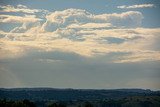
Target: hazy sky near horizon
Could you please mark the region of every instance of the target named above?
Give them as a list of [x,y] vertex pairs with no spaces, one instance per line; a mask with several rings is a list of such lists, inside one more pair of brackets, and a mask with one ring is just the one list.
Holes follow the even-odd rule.
[[1,0],[0,5],[0,87],[14,88],[17,87],[43,87],[66,88],[89,88],[100,89],[123,88],[144,88],[156,90],[160,90],[160,47],[159,43],[160,39],[160,1],[158,0],[81,0]]

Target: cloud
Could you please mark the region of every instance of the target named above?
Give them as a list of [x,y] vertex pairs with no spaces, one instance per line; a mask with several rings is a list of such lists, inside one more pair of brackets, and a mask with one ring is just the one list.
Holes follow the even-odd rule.
[[71,28],[82,29],[93,29],[93,28],[97,29],[101,29],[104,28],[102,29],[111,27],[113,26],[109,23],[87,23],[85,24],[72,24],[68,26],[67,27],[67,28]]
[[153,4],[136,4],[138,5],[134,5],[126,6],[128,5],[117,6],[117,8],[124,9],[131,9],[144,8],[151,8],[156,6]]
[[[64,52],[72,52],[80,55],[86,57],[93,57],[99,55],[104,55],[110,53],[128,53],[124,55],[122,55],[113,61],[113,62],[118,63],[135,62],[140,61],[149,61],[160,60],[159,53],[159,51],[153,51],[148,49],[148,46],[150,46],[150,42],[152,43],[152,41],[148,42],[148,41],[157,36],[159,29],[155,30],[155,29],[150,30],[143,28],[139,28],[135,29],[120,29],[112,30],[114,29],[106,30],[100,30],[86,31],[89,33],[94,33],[94,35],[88,35],[84,33],[83,34],[82,38],[85,40],[81,41],[77,41],[69,38],[70,34],[62,33],[61,31],[52,33],[43,33],[39,34],[25,33],[11,33],[7,35],[9,37],[1,39],[3,53],[5,51],[3,50],[8,50],[7,53],[12,53],[10,54],[14,55],[13,52],[17,53],[21,53],[26,52],[26,49],[31,48],[35,48],[46,51],[56,51],[58,50]],[[105,37],[109,37],[120,38],[125,40],[123,43],[117,44],[114,43],[112,44],[105,40]],[[59,37],[62,36],[63,38]],[[63,36],[66,35],[66,37]],[[60,35],[58,36],[55,35]]]
[[143,18],[143,16],[141,12],[135,11],[126,11],[128,12],[124,12],[119,14],[115,13],[111,14],[106,14],[98,15],[95,17],[101,20],[105,20],[105,21],[110,23],[114,26],[120,27],[124,27],[128,28],[137,27],[141,26],[141,22]]
[[15,6],[9,5],[4,6],[0,6],[0,7],[2,10],[0,12],[20,12],[32,14],[35,13],[43,12],[44,13],[48,13],[48,11],[43,9],[29,9],[27,6],[19,4],[20,5]]
[[117,13],[109,14],[99,14],[101,15],[92,14],[84,10],[78,9],[67,9],[63,11],[56,11],[46,16],[47,21],[43,24],[42,28],[43,30],[48,32],[52,32],[58,29],[59,28],[64,28],[72,24],[78,24],[84,26],[90,27],[82,24],[87,24],[94,23],[94,26],[98,26],[103,24],[109,24],[113,26],[120,27],[137,27],[141,25],[141,22],[143,18],[143,15],[139,12],[135,11],[131,11],[118,14]]
[[23,17],[24,16],[20,16],[6,15],[0,15],[0,23],[20,23],[33,22],[39,21],[42,19],[37,18],[33,15],[26,15]]
[[[22,26],[19,27],[16,27],[10,31],[10,33],[29,33],[29,32],[33,32],[36,33],[36,30],[40,31],[40,30],[38,30],[38,29],[41,29],[40,27],[41,26],[39,21],[35,21],[35,22],[34,21],[32,22],[30,21],[30,22],[23,22]],[[37,29],[35,30],[35,29]],[[34,30],[34,31],[33,31]]]
[[[24,17],[7,15],[1,15],[1,22],[13,22],[22,23],[22,26],[16,27],[9,32],[0,31],[1,36],[0,41],[1,48],[0,49],[1,59],[13,56],[21,56],[27,54],[28,51],[34,50],[47,52],[50,51],[59,51],[73,53],[86,57],[92,58],[98,56],[102,56],[111,53],[125,53],[124,55],[120,55],[115,59],[111,61],[117,63],[122,63],[144,61],[151,61],[160,60],[159,55],[159,50],[152,50],[151,46],[152,47],[154,43],[155,38],[159,37],[160,28],[140,28],[141,22],[143,18],[142,12],[135,11],[131,11],[120,13],[107,14],[103,14],[95,15],[97,14],[92,14],[84,10],[78,9],[65,9],[67,10],[53,12],[45,16],[45,19],[40,19],[33,16],[28,16],[28,15]],[[114,42],[112,42],[107,38],[114,38]],[[122,39],[122,42],[117,41]]]
[[133,62],[146,61],[157,61],[155,60],[159,61],[160,59],[160,52],[152,51],[148,52],[137,52],[127,55],[119,57],[117,61],[113,61],[116,63],[120,63],[131,62],[129,63]]

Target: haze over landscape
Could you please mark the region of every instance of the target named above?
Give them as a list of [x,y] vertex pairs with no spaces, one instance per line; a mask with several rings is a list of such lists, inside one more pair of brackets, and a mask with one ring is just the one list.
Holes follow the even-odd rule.
[[0,88],[36,87],[70,88],[81,89],[110,89],[133,88],[138,88],[156,90],[160,90],[160,47],[159,43],[160,39],[160,13],[159,15],[160,8],[160,4],[159,0],[124,0],[100,0],[1,0],[0,3]]

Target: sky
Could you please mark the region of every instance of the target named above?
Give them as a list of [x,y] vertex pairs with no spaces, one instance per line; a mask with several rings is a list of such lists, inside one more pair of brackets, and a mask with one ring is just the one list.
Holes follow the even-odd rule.
[[36,87],[70,88],[91,89],[106,89],[129,88],[139,88],[156,90],[160,90],[160,47],[159,43],[160,39],[160,1],[158,0],[81,0],[1,0],[0,5],[0,88]]

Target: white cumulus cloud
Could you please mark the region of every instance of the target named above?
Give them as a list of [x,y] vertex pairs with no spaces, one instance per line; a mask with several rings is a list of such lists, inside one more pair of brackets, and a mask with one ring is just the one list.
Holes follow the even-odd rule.
[[141,25],[141,22],[143,18],[143,15],[139,12],[135,11],[131,11],[118,14],[117,13],[109,14],[99,14],[101,15],[92,14],[84,10],[76,9],[66,9],[68,10],[60,11],[56,11],[46,16],[47,21],[43,24],[42,28],[43,30],[48,32],[52,32],[56,30],[58,29],[56,28],[64,28],[69,25],[74,24],[79,24],[85,26],[82,24],[94,23],[94,27],[97,23],[98,26],[100,23],[104,24],[111,23],[109,24],[114,26],[121,27],[137,27]]

